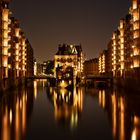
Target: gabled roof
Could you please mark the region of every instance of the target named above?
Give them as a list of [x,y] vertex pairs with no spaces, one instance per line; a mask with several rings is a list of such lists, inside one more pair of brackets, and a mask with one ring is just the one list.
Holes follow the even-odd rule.
[[82,50],[81,46],[76,45],[72,45],[62,44],[64,45],[59,45],[58,50],[59,51],[55,54],[58,55],[78,55]]

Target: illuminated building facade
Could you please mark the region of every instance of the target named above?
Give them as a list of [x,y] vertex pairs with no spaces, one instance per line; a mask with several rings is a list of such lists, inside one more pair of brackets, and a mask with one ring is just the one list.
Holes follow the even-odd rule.
[[108,64],[107,66],[108,59],[107,54],[108,54],[107,50],[104,50],[101,54],[100,52],[99,59],[99,74],[104,74],[108,72],[108,66],[107,68]]
[[9,20],[10,12],[8,6],[8,2],[2,1],[0,1],[0,22],[1,20],[0,25],[1,23],[0,27],[2,28],[0,28],[1,32],[0,30],[1,35],[0,40],[1,47],[0,48],[0,67],[1,79],[6,78],[8,78],[8,70],[10,67],[10,65],[8,65],[8,53],[11,46],[9,44],[9,31],[10,33],[9,23],[10,21]]
[[98,65],[98,61],[99,63],[98,58],[93,58],[95,59],[86,60],[84,63],[84,72],[85,76],[89,76],[98,75],[99,74]]
[[132,59],[133,57],[133,62],[132,67],[135,68],[139,68],[140,66],[140,2],[139,4],[138,0],[133,0],[132,5],[132,7],[130,9],[132,16],[133,32],[133,44],[132,46],[133,52],[132,56],[133,55]]
[[[132,0],[132,5],[129,10],[129,12],[125,17],[125,18],[120,19],[119,25],[116,31],[113,32],[111,41],[109,42],[108,47],[108,53],[106,62],[105,62],[109,67],[108,69],[110,73],[113,73],[113,77],[119,78],[134,78],[134,75],[137,79],[139,77],[140,69],[140,2],[137,0]],[[99,73],[107,72],[103,67],[103,62],[102,62],[104,58],[100,54],[99,61]]]
[[117,31],[114,32],[112,38],[112,43],[113,41],[112,48],[112,66],[113,76],[116,77],[127,77],[131,75],[131,70],[133,67],[133,62],[132,58],[133,54],[132,55],[133,38],[133,34],[131,18],[131,14],[128,14],[125,18],[120,20],[120,24]]
[[73,69],[73,76],[74,78],[79,77],[80,79],[83,73],[83,54],[81,45],[68,45],[64,44],[59,46],[58,51],[54,57],[54,76],[56,77],[58,74],[59,73],[58,70],[59,67],[62,67],[63,70],[67,69],[67,67],[72,67]]
[[34,75],[33,74],[33,50],[30,44],[21,28],[18,20],[11,16],[12,14],[10,10],[9,9],[9,0],[1,0],[0,3],[0,27],[0,46],[1,44],[0,51],[0,80],[3,84],[0,88],[4,89],[8,87],[9,85],[10,80],[14,80],[13,83],[17,80],[15,79],[22,79],[26,77]]
[[42,73],[45,74],[46,74],[47,65],[47,61],[44,61],[42,65]]

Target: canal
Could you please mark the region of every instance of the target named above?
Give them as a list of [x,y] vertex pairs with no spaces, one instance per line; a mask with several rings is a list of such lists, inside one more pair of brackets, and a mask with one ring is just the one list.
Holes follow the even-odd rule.
[[52,88],[46,87],[48,81],[42,80],[37,80],[32,83],[29,87],[21,87],[18,89],[5,93],[0,96],[0,140],[42,140],[47,139],[51,140],[55,139],[78,140],[86,139],[105,140],[140,140],[140,94],[132,93],[121,91],[114,89],[107,89],[81,88],[76,88],[72,90],[67,90],[63,89],[59,90]]

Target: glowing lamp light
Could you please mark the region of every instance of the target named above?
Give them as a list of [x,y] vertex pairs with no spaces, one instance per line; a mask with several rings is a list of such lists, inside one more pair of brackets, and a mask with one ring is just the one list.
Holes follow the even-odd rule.
[[19,44],[17,42],[15,46],[16,48],[17,50],[19,48]]
[[8,19],[9,14],[9,10],[7,9],[3,9],[2,17],[3,21],[9,22],[8,21],[9,17]]
[[19,28],[17,28],[16,27],[15,32],[16,37],[19,37]]
[[8,46],[8,41],[9,40],[5,39],[3,41],[3,46],[7,46],[6,47]]
[[69,85],[63,80],[60,82],[60,87],[65,88]]
[[9,23],[5,22],[3,24],[3,29],[6,29],[4,30],[8,29],[8,24]]

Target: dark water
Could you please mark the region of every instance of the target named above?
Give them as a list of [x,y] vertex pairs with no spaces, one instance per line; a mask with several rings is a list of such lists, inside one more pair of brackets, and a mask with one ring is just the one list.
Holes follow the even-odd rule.
[[55,139],[78,140],[84,139],[105,140],[140,140],[140,94],[128,93],[120,91],[108,89],[106,90],[88,89],[82,88],[76,89],[76,88],[72,91],[63,90],[58,90],[51,88],[46,88],[46,81],[34,81],[33,85],[28,88],[23,88],[3,94],[0,99],[0,140],[42,140],[47,139],[51,140]]

